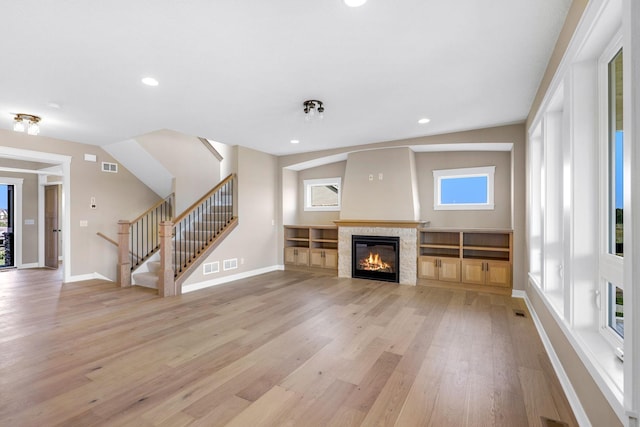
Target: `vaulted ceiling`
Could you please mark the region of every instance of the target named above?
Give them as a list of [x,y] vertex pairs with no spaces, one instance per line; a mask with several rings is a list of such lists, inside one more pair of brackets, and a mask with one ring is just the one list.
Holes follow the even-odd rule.
[[[0,128],[11,129],[14,112],[41,115],[41,135],[102,146],[164,128],[233,145],[239,144],[277,155],[415,137],[520,122],[526,118],[567,12],[571,0],[370,0],[361,8],[349,8],[340,0],[213,1],[209,0],[116,0],[102,1],[68,0],[48,1],[24,0],[3,3],[0,19],[1,60],[0,67]],[[320,99],[326,107],[324,120],[306,123],[301,105],[305,99]],[[160,81],[157,87],[144,86],[140,79],[149,75]],[[417,124],[423,116],[432,120],[427,124]]]

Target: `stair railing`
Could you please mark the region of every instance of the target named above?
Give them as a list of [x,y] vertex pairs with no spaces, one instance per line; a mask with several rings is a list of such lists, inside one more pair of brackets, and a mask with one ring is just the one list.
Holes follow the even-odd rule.
[[161,296],[180,295],[182,278],[186,278],[186,273],[200,263],[196,262],[209,253],[217,246],[224,236],[232,230],[237,224],[237,207],[235,201],[236,196],[235,175],[231,174],[172,221],[164,221],[160,226],[161,275],[158,289]]
[[172,219],[174,212],[175,198],[173,193],[166,198],[157,203],[135,219],[131,221],[122,220],[118,222],[118,246],[119,250],[118,259],[118,271],[119,275],[118,279],[122,287],[127,287],[131,285],[131,272],[144,262],[160,248],[159,229],[160,223]]

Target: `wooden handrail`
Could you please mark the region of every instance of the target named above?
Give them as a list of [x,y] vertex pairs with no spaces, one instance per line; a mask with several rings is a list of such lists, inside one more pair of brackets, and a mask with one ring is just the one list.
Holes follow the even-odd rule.
[[181,214],[176,218],[172,221],[174,225],[179,223],[182,220],[193,210],[199,206],[207,199],[213,194],[218,191],[221,187],[230,181],[235,178],[235,174],[232,173],[223,180],[218,184],[210,191],[203,196],[195,202]]
[[97,232],[96,234],[114,245],[117,247],[119,247],[118,243],[107,236],[100,232]]
[[129,223],[133,224],[135,223],[145,216],[150,212],[160,206],[168,200],[166,199],[173,198],[174,194],[173,193],[161,200],[154,205]]

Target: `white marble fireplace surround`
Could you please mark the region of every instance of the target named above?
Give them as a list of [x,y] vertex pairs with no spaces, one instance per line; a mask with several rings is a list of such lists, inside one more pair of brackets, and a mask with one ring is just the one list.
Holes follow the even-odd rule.
[[338,225],[338,277],[352,278],[352,235],[400,237],[400,272],[399,283],[407,285],[416,285],[417,277],[417,258],[418,254],[417,241],[417,228],[427,223],[411,221],[381,221],[339,220],[334,222]]

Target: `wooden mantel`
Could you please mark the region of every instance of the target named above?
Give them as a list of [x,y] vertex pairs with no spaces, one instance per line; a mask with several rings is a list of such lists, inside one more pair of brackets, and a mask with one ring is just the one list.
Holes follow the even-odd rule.
[[340,219],[333,222],[339,227],[370,227],[403,228],[415,228],[427,226],[430,222],[426,221],[397,220],[369,220],[347,219]]

